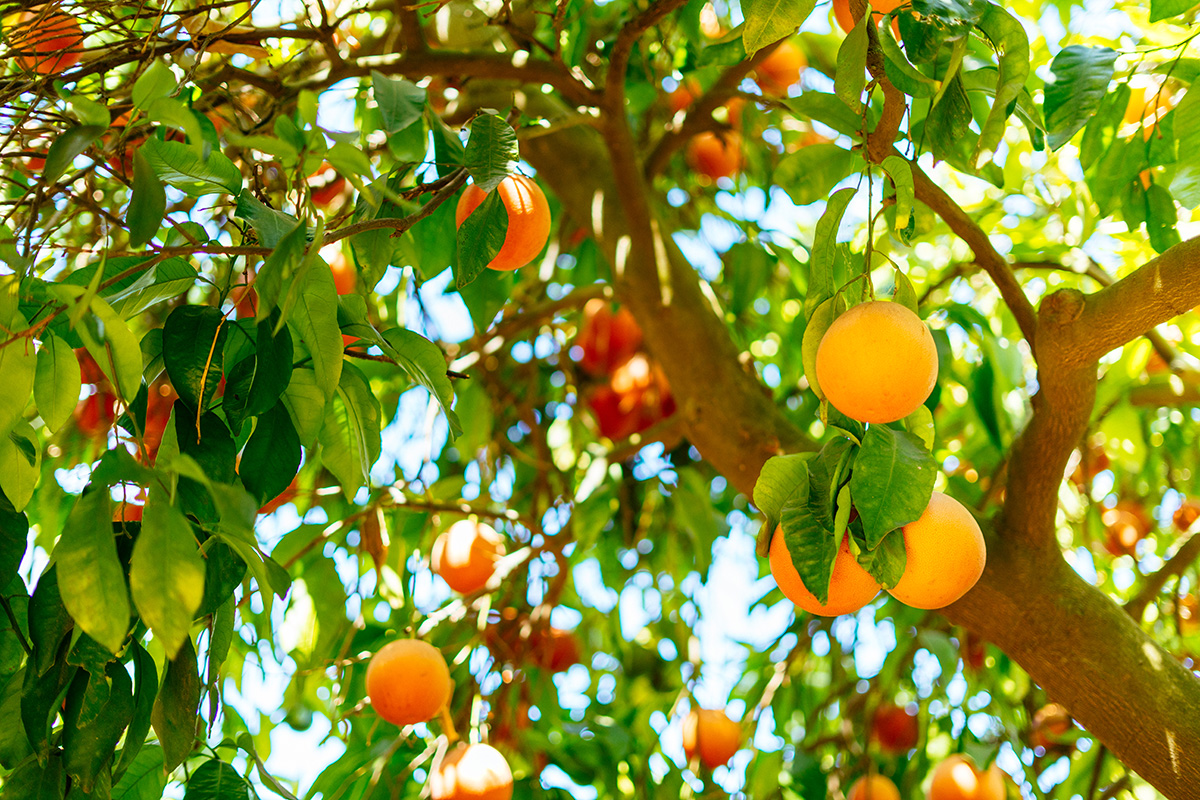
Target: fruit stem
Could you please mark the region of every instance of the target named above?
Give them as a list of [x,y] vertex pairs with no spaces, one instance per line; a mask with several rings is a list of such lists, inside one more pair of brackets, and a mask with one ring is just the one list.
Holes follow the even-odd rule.
[[448,706],[443,706],[440,711],[440,715],[443,729],[449,744],[453,744],[460,738],[455,728]]

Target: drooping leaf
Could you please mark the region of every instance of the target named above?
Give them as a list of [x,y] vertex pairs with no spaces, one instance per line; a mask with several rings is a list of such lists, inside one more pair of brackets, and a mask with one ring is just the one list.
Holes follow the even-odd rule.
[[741,4],[745,21],[742,31],[742,43],[747,56],[751,56],[758,50],[767,45],[793,33],[811,14],[815,6],[815,0],[746,0]]
[[135,765],[155,761],[160,774],[163,766],[161,748],[145,745],[152,752],[144,759],[138,759],[151,726],[151,717],[154,703],[159,687],[159,678],[155,661],[139,643],[135,642],[131,646],[133,658],[135,687],[134,692],[134,711],[126,733],[125,741],[113,769],[113,776],[118,785],[113,787],[115,800],[117,786],[124,784],[124,776],[135,769]]
[[458,228],[456,240],[457,248],[457,258],[455,264],[455,286],[460,290],[477,279],[500,251],[506,239],[508,226],[508,212],[497,191],[491,191]]
[[1046,84],[1043,103],[1044,116],[1048,130],[1048,142],[1051,149],[1056,150],[1069,141],[1095,114],[1108,91],[1118,53],[1110,48],[1101,46],[1093,47],[1072,45],[1062,49],[1054,58],[1050,67],[1054,79]]
[[471,123],[469,136],[465,151],[464,164],[476,185],[489,194],[506,177],[514,172],[519,158],[516,134],[512,127],[499,115],[491,113],[483,113],[474,118]]
[[156,59],[150,63],[134,83],[132,90],[132,98],[135,109],[143,109],[156,99],[170,96],[176,91],[178,84],[173,72],[164,61]]
[[[56,431],[68,420],[79,399],[81,384],[81,372],[78,360],[73,350],[63,339],[48,332],[43,338],[42,347],[38,354],[34,384],[34,396],[40,416],[51,431]],[[0,362],[0,376],[5,372],[2,362]],[[4,376],[2,385],[9,386],[8,379]]]
[[101,771],[111,764],[114,750],[132,717],[134,708],[131,678],[121,662],[113,661],[107,665],[102,674],[91,673],[89,680],[89,692],[93,685],[103,686],[104,690],[90,714],[85,714],[85,708],[88,703],[88,692],[78,695],[69,692],[63,716],[63,763],[68,775],[86,792],[90,792],[97,783]]
[[339,480],[347,498],[352,497],[361,486],[369,484],[370,468],[381,451],[380,408],[362,372],[352,365],[347,365],[342,374],[336,397],[327,409],[327,416],[319,437],[322,447],[322,462]]
[[[246,489],[263,503],[281,494],[295,477],[301,465],[302,451],[299,438],[286,409],[282,403],[278,403],[269,410],[259,416],[254,430],[246,444],[239,471]],[[343,372],[343,380],[352,368],[348,366]]]
[[80,628],[98,642],[115,654],[120,650],[129,628],[130,608],[124,569],[118,558],[111,521],[112,515],[108,491],[93,490],[80,497],[68,517],[61,537],[54,551],[58,572],[58,583],[64,605]]
[[30,501],[41,474],[42,448],[35,431],[29,423],[21,419],[0,441],[0,485],[15,511],[22,512]]
[[836,184],[852,173],[855,157],[849,151],[835,144],[818,143],[799,148],[796,152],[782,156],[774,174],[774,182],[787,193],[796,204],[805,205],[827,198]]
[[131,198],[126,214],[126,224],[130,232],[130,245],[135,248],[144,246],[154,238],[164,218],[166,210],[166,195],[164,186],[140,148],[133,155],[133,189]]
[[309,368],[296,368],[281,399],[287,410],[303,446],[307,447],[312,445],[316,439],[324,419],[327,402],[323,391],[319,385],[314,371]]
[[295,305],[287,323],[292,327],[293,341],[298,340],[308,352],[318,385],[327,401],[331,399],[338,385],[344,360],[343,347],[340,330],[337,323],[337,293],[332,274],[328,269],[313,268],[307,271],[301,279],[297,288]]
[[76,125],[66,130],[57,137],[48,150],[42,172],[42,179],[48,185],[53,185],[72,165],[75,158],[87,150],[106,130],[105,126],[93,125]]
[[850,484],[862,522],[868,549],[874,549],[887,533],[919,518],[929,502],[937,469],[936,462],[917,437],[905,431],[900,431],[881,425],[871,425],[867,430],[856,458]]
[[391,134],[401,131],[422,117],[427,91],[406,80],[391,78],[378,71],[372,71],[371,78],[374,97],[384,124],[384,131]]
[[136,541],[130,563],[129,580],[132,599],[142,619],[160,642],[169,658],[174,658],[190,629],[194,614],[199,607],[204,594],[205,566],[187,518],[177,509],[154,493],[144,508],[142,529]]
[[222,375],[224,343],[228,330],[225,318],[218,309],[208,306],[183,305],[173,310],[163,326],[163,355],[165,368],[179,397],[194,411],[204,412],[213,398]]
[[1030,70],[1030,49],[1027,34],[1019,21],[998,5],[989,4],[985,13],[978,24],[978,28],[990,41],[998,56],[999,71],[995,99],[987,118],[981,127],[981,132],[971,160],[972,165],[977,165],[982,157],[991,155],[999,145],[1003,137],[1006,121],[1019,94],[1024,89]]
[[195,744],[201,685],[199,680],[197,657],[190,638],[186,636],[174,659],[168,662],[160,690],[154,704],[152,715],[152,726],[163,749],[164,768],[167,773],[171,772],[185,760]]
[[413,381],[426,388],[440,404],[449,424],[451,439],[455,438],[463,431],[458,417],[452,408],[454,397],[453,387],[446,373],[447,368],[444,354],[436,344],[417,333],[404,328],[392,328],[382,334],[386,352],[392,356]]
[[[23,416],[25,409],[34,393],[38,358],[32,338],[20,337],[0,349],[0,385],[5,389],[0,394],[0,436],[6,436]],[[0,320],[5,331],[24,331],[28,326],[25,318],[14,308],[8,319]],[[77,393],[71,407],[78,398]]]
[[249,785],[231,765],[217,759],[210,759],[195,769],[187,783],[183,800],[250,800],[253,796]]
[[198,276],[197,272],[184,258],[170,258],[155,264],[139,276],[132,283],[116,292],[105,296],[116,312],[127,319],[162,301],[175,298],[184,293],[194,285]]
[[815,456],[814,452],[771,457],[764,465],[755,484],[753,495],[754,504],[765,514],[768,520],[777,523],[784,506],[798,491],[807,495],[808,487],[808,462]]
[[793,563],[805,587],[821,603],[828,602],[830,581],[840,542],[821,524],[808,501],[807,492],[798,492],[784,505],[781,515],[781,523],[786,544]]
[[295,228],[300,222],[296,218],[271,208],[248,194],[244,193],[238,196],[236,206],[236,216],[249,222],[257,235],[259,241],[264,247],[275,248],[287,233]]
[[805,314],[810,317],[817,307],[825,300],[833,296],[836,288],[833,275],[833,266],[836,248],[837,237],[842,217],[849,203],[856,193],[857,189],[847,188],[839,191],[830,197],[825,210],[816,225],[812,254],[809,264],[809,277],[808,292],[805,298]]

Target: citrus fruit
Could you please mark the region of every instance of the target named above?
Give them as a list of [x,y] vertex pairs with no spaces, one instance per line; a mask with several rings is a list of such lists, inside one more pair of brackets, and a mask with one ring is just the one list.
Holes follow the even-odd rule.
[[961,503],[946,495],[935,491],[920,518],[904,526],[903,531],[907,560],[903,574],[896,586],[888,590],[893,597],[910,606],[923,609],[937,609],[950,605],[974,586],[983,572],[986,561],[986,547],[979,525],[971,514]]
[[686,757],[689,762],[698,754],[701,762],[710,770],[725,765],[740,748],[742,731],[740,723],[730,719],[724,711],[694,708],[685,720],[683,730],[683,744]]
[[432,551],[432,569],[455,591],[461,594],[470,594],[484,588],[494,572],[496,561],[506,553],[503,540],[491,526],[471,520],[459,520],[436,538]]
[[79,22],[70,14],[57,11],[34,10],[22,12],[15,27],[11,32],[9,42],[12,49],[17,52],[16,61],[22,69],[44,75],[57,74],[79,63],[83,34]]
[[[856,20],[852,13],[849,0],[833,0],[833,9],[834,15],[839,25],[846,34],[854,28]],[[876,27],[885,14],[892,11],[907,0],[873,0],[870,4],[874,12],[872,16]],[[893,19],[892,28],[896,38],[900,38],[897,21]]]
[[873,577],[860,566],[850,550],[848,536],[843,539],[834,564],[827,602],[823,606],[805,586],[791,559],[781,528],[777,528],[770,544],[769,561],[772,574],[781,591],[798,607],[813,614],[824,616],[836,616],[857,611],[873,599],[879,591],[880,587]]
[[816,376],[821,389],[830,403],[842,414],[862,422],[884,423],[902,419],[917,409],[928,397],[937,381],[938,363],[936,346],[928,327],[915,313],[899,303],[883,301],[872,301],[855,306],[837,318],[824,334],[817,351]]
[[727,133],[722,136],[707,130],[695,136],[688,144],[685,156],[686,163],[698,173],[713,181],[723,177],[731,178],[737,174],[742,165],[741,138],[737,133]]
[[796,42],[789,39],[779,44],[755,69],[756,81],[764,94],[780,97],[787,96],[789,88],[799,82],[801,73],[808,64],[804,53]]
[[995,763],[987,771],[979,771],[969,757],[955,754],[945,759],[934,770],[927,800],[1004,800],[1006,791],[1003,773]]
[[883,751],[895,754],[907,752],[916,746],[919,738],[919,723],[917,717],[911,714],[903,707],[887,703],[877,708],[872,719],[871,730],[871,739],[877,742]]
[[433,800],[509,800],[513,795],[513,777],[510,767],[501,753],[487,744],[471,744],[459,743],[430,775],[429,786]]
[[369,662],[366,675],[366,691],[372,706],[383,719],[401,727],[431,720],[449,702],[451,691],[449,671],[441,652],[428,643],[413,639],[403,639],[390,642],[378,651]]
[[583,323],[574,343],[583,350],[578,364],[588,373],[597,376],[608,375],[634,355],[642,344],[642,332],[631,312],[625,308],[620,308],[614,313],[611,305],[606,299],[594,298],[585,304],[583,312]]
[[324,161],[315,172],[308,176],[306,180],[313,203],[318,206],[329,206],[342,194],[346,187],[347,181],[332,165]]
[[[496,189],[508,215],[507,231],[502,247],[487,266],[493,270],[510,271],[528,264],[540,253],[549,238],[550,224],[550,212],[544,193],[533,179],[522,175],[510,175],[502,180]],[[456,210],[456,226],[460,227],[466,219],[485,199],[486,193],[476,185],[470,185],[465,189],[458,202]]]
[[899,791],[894,783],[887,777],[877,774],[860,777],[851,787],[845,800],[900,800]]

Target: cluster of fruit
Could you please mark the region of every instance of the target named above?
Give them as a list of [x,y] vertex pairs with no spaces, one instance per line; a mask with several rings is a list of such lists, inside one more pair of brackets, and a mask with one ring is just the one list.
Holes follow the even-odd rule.
[[[935,386],[938,373],[937,349],[929,329],[914,312],[897,302],[871,301],[850,308],[829,326],[819,344],[815,364],[816,380],[829,403],[846,417],[872,424],[885,424],[906,418],[920,407]],[[886,591],[907,605],[928,610],[945,607],[965,594],[983,574],[987,552],[980,527],[969,511],[955,499],[935,491],[920,518],[902,527],[906,561],[902,578]],[[769,560],[772,573],[782,592],[799,607],[814,614],[829,616],[851,613],[869,603],[881,589],[879,582],[861,566],[852,551],[849,534],[844,537],[834,563],[827,602],[821,603],[806,587],[794,565],[780,528],[770,542]]]
[[[382,719],[401,727],[425,722],[448,712],[452,691],[450,672],[442,653],[430,644],[413,638],[389,642],[370,659],[366,675],[366,692],[372,706]],[[506,551],[502,537],[490,526],[472,519],[456,521],[436,538],[431,553],[431,567],[457,594],[468,595],[487,590]],[[433,800],[466,800],[470,798],[509,799],[513,791],[513,774],[504,756],[489,744],[459,744],[439,763],[433,764],[428,784]],[[501,615],[501,626],[489,635],[501,638],[509,650],[522,649],[517,656],[549,672],[562,672],[579,662],[580,648],[573,634],[560,629],[528,627],[528,619],[514,613]],[[531,628],[524,637],[505,635],[513,623]]]
[[619,308],[615,312],[608,301],[596,298],[585,304],[582,323],[572,349],[578,348],[577,360],[582,370],[598,380],[583,391],[584,400],[594,415],[600,434],[616,442],[646,430],[675,413],[676,405],[666,378],[660,366],[641,350],[642,332],[629,309]]

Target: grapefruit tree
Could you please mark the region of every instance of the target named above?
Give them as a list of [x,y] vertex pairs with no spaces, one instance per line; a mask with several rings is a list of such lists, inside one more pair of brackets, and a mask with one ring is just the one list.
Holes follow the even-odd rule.
[[84,1],[15,5],[0,22],[0,178],[0,789],[5,797],[54,800],[488,797],[1014,798],[1200,797],[1200,601],[1200,410],[1200,92],[1188,2],[1113,6],[941,1],[815,4],[736,0],[446,0],[434,3],[137,4]]

